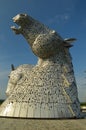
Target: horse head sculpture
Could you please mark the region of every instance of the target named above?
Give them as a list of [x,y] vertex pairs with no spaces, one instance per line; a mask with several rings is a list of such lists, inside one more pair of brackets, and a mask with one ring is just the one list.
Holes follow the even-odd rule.
[[[13,18],[13,20],[19,27],[18,29],[14,26],[11,27],[13,31],[17,34],[22,34],[25,38],[30,46],[33,52],[38,58],[38,63],[30,69],[26,67],[21,66],[21,70],[20,68],[15,69],[12,65],[13,70],[10,75],[10,78],[8,84],[8,88],[7,92],[9,96],[8,97],[6,101],[0,108],[0,115],[18,117],[22,117],[43,118],[77,118],[81,117],[80,106],[80,104],[78,98],[77,88],[73,70],[72,59],[70,54],[69,49],[73,45],[71,43],[77,39],[74,38],[64,39],[54,30],[48,28],[48,27],[36,20],[26,14],[19,14]],[[8,107],[9,109],[10,107],[10,111],[6,111]],[[11,90],[9,89],[12,88]]]

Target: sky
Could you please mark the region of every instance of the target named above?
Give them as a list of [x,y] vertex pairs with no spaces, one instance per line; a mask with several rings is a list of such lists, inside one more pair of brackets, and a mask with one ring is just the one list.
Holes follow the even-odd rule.
[[73,60],[72,60],[74,68],[75,76],[77,84],[79,100],[83,102],[86,102],[86,71],[85,73],[86,67],[86,1],[84,0],[20,0],[0,0],[0,99],[5,99],[6,97],[5,93],[7,86],[8,80],[8,75],[10,74],[11,70],[11,65],[12,63],[16,67],[22,64],[36,64],[38,59],[37,58],[32,52],[26,41],[22,35],[15,35],[11,29],[9,28],[14,25],[15,25],[12,20],[12,18],[16,15],[20,13],[25,13],[31,16],[39,21],[43,23],[60,34],[64,39],[73,37],[77,39],[77,40],[74,44],[74,45],[70,50]]

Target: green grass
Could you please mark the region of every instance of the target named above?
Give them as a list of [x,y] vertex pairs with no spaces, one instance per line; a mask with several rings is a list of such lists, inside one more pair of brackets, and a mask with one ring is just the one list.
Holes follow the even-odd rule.
[[80,105],[82,106],[86,106],[86,102],[81,102]]

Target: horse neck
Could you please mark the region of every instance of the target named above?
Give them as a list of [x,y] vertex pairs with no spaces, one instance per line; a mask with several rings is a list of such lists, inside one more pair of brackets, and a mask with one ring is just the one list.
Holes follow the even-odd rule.
[[61,50],[55,55],[45,59],[39,58],[38,59],[37,67],[38,66],[46,65],[45,66],[47,65],[56,64],[58,65],[56,66],[61,65],[59,66],[66,65],[70,67],[72,66],[72,59],[70,54],[69,49],[64,49],[62,50]]

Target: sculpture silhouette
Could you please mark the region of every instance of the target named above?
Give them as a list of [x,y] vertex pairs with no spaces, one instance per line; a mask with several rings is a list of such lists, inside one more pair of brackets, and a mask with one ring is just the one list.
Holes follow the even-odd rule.
[[[81,117],[80,108],[80,104],[78,98],[77,88],[75,79],[74,74],[71,55],[70,56],[69,48],[73,45],[70,43],[76,40],[74,38],[66,39],[65,40],[55,31],[50,29],[36,20],[26,14],[19,14],[13,18],[14,22],[18,24],[20,28],[16,28],[15,26],[11,27],[13,31],[17,34],[22,34],[25,38],[30,46],[34,54],[38,57],[38,64],[30,68],[27,67],[22,69],[23,66],[19,67],[10,73],[15,73],[15,76],[13,77],[14,74],[10,74],[10,77],[8,85],[7,94],[9,95],[7,99],[2,105],[0,109],[0,115],[3,116],[21,117],[42,118],[77,118]],[[13,87],[12,81],[12,77],[15,82]],[[11,86],[9,85],[11,82]]]

